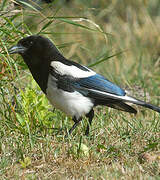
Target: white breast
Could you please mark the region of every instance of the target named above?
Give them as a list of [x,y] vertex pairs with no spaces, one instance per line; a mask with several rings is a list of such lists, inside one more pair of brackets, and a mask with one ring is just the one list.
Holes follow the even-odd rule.
[[51,104],[56,108],[61,110],[67,114],[68,115],[73,116],[71,117],[76,116],[76,118],[78,118],[88,113],[93,107],[93,101],[89,98],[85,97],[80,93],[76,91],[74,92],[67,92],[57,88],[56,84],[56,80],[53,76],[49,75],[48,84],[47,90],[46,91],[47,95],[46,95]]

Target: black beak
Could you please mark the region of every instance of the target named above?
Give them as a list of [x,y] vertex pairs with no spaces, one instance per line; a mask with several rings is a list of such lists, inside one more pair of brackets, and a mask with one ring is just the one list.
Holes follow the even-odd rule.
[[13,54],[17,53],[22,54],[26,51],[27,47],[26,49],[24,46],[19,45],[15,45],[13,46],[8,50],[9,54]]

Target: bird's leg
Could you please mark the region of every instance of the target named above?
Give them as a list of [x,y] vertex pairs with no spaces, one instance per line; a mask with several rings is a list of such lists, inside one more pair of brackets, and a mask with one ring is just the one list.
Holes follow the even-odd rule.
[[[73,117],[73,121],[76,122],[74,124],[69,131],[69,133],[68,134],[70,135],[74,129],[75,129],[82,119],[81,116],[78,120],[76,117]],[[66,138],[67,136],[68,135],[65,136]]]
[[89,129],[91,125],[93,117],[94,117],[94,110],[93,109],[85,116],[89,118],[88,122],[89,120],[89,122],[86,129],[85,134],[87,137],[89,134]]

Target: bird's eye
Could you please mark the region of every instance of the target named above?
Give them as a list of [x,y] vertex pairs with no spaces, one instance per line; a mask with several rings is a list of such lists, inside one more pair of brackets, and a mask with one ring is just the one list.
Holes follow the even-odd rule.
[[22,43],[24,45],[22,46],[29,47],[33,45],[33,41],[25,41]]

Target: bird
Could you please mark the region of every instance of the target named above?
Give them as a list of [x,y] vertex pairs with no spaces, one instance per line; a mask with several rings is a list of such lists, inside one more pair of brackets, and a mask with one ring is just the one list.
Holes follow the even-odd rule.
[[151,104],[128,95],[126,91],[120,87],[103,76],[97,73],[91,69],[83,65],[81,65],[64,57],[61,53],[56,47],[51,40],[43,36],[39,35],[30,35],[19,40],[17,44],[8,49],[8,54],[13,54],[17,53],[22,56],[23,60],[27,65],[33,77],[40,87],[50,102],[54,107],[63,111],[66,115],[71,116],[74,123],[68,132],[69,136],[72,132],[82,120],[85,115],[88,119],[88,122],[86,130],[84,135],[88,136],[94,115],[94,107],[101,105],[106,106],[123,111],[135,114],[137,113],[137,110],[130,105],[130,103],[148,108],[160,113],[160,107]]

